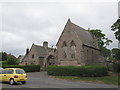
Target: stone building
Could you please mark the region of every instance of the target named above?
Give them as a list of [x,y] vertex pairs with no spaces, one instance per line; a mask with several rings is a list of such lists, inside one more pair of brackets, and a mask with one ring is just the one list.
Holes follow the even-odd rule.
[[63,31],[60,36],[58,41],[56,45],[57,48],[49,48],[48,46],[48,42],[44,42],[43,45],[44,46],[40,46],[33,44],[30,50],[28,49],[26,50],[26,54],[23,59],[22,62],[22,64],[26,65],[27,64],[40,64],[42,71],[44,68],[45,70],[48,65],[72,65],[79,66],[87,64],[96,63],[104,62],[100,53],[100,49],[99,51],[97,40],[94,35],[92,35],[89,31],[84,29],[77,25],[71,22],[70,19],[69,19],[66,24]]
[[101,59],[102,59],[99,48],[98,47],[97,39],[96,39],[94,35],[92,35],[89,31],[84,29],[77,25],[71,22],[70,19],[69,19],[66,25],[65,26],[65,27],[56,45],[57,47],[57,59],[58,63],[56,64],[61,65],[78,65],[78,66],[87,64],[103,62]]
[[[53,54],[54,53],[55,55],[54,51],[55,53],[56,49],[48,47],[48,42],[44,41],[46,42],[43,42],[43,46],[37,45],[36,45],[33,43],[29,51],[28,47],[26,50],[26,53],[24,57],[20,63],[20,65],[24,65],[37,64],[35,65],[40,64],[42,67],[43,65],[43,63],[45,68],[47,65],[54,65],[55,63],[55,59],[53,58],[55,58]],[[44,63],[46,60],[47,64],[46,63],[44,65]]]

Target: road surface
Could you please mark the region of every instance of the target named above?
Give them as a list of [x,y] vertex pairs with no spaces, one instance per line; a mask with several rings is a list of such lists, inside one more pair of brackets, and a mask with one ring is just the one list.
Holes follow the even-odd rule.
[[4,88],[117,88],[119,87],[115,85],[101,84],[91,83],[76,81],[64,80],[53,78],[52,78],[49,76],[48,76],[46,72],[33,72],[31,73],[27,73],[28,76],[28,80],[26,84],[24,85],[20,84],[22,83],[17,83],[14,85],[10,85],[7,83],[3,83],[2,86]]

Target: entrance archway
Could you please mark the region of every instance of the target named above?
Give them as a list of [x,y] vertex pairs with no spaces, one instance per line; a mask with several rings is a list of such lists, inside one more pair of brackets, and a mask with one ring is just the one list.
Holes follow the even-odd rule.
[[50,54],[51,55],[46,56],[46,59],[45,57],[43,65],[41,69],[42,71],[46,71],[48,66],[51,65],[55,65],[55,57],[54,56]]

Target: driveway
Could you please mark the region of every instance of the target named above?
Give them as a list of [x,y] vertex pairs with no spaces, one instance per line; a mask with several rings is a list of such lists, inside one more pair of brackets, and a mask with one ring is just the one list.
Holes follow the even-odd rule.
[[90,83],[74,81],[65,80],[61,80],[54,78],[50,78],[52,77],[48,76],[46,72],[34,72],[30,73],[27,73],[28,77],[28,80],[26,84],[24,85],[20,84],[22,83],[18,83],[15,85],[10,85],[6,83],[3,83],[2,86],[4,88],[118,88],[118,86],[112,85],[102,84]]

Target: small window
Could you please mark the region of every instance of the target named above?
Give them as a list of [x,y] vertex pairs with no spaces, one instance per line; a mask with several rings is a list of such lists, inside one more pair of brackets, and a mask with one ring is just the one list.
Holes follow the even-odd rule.
[[77,55],[76,50],[76,46],[74,41],[72,41],[71,44],[71,58],[76,58]]
[[11,69],[12,70],[7,70],[7,74],[13,74],[13,70]]
[[16,70],[16,74],[25,74],[25,71],[23,70]]
[[62,49],[63,47],[63,58],[67,58],[67,45],[65,41],[63,43]]
[[34,58],[34,54],[33,53],[32,58]]
[[7,70],[2,70],[2,74],[7,74]]

